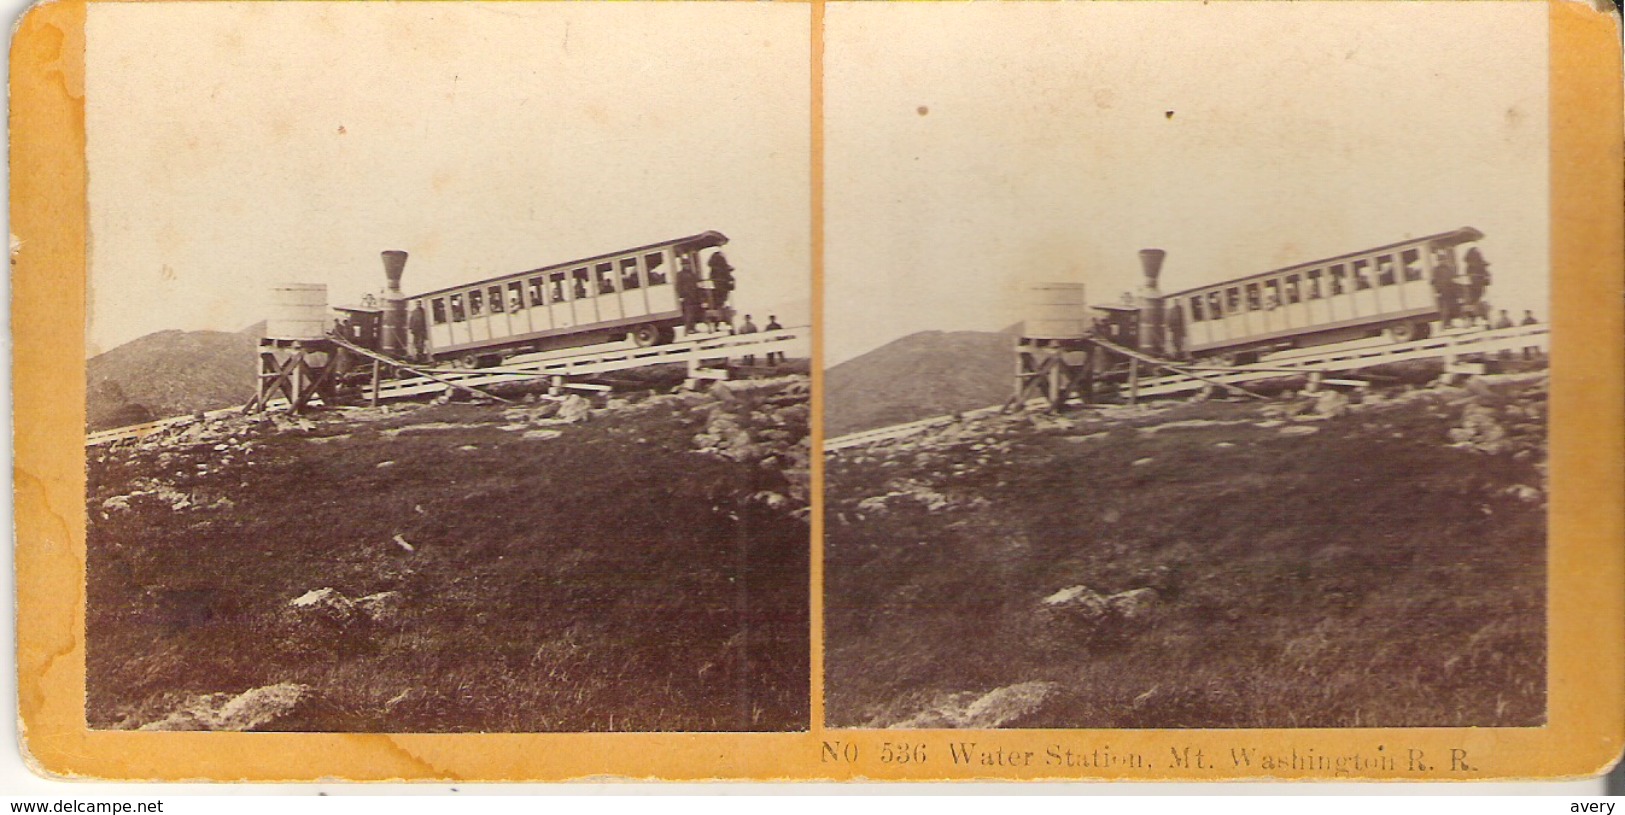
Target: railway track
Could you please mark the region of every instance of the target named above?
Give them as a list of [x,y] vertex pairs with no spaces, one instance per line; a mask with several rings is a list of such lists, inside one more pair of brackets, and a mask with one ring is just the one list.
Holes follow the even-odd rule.
[[[439,381],[419,376],[380,383],[377,396],[381,400],[405,398],[444,392],[450,382],[468,388],[532,380],[540,377],[565,379],[661,364],[703,365],[711,361],[778,352],[806,356],[810,346],[811,328],[797,327],[753,334],[704,336],[659,346],[585,350],[529,356],[496,368],[474,369],[431,369]],[[195,423],[195,415],[186,415],[86,434],[87,448],[142,437]],[[235,407],[204,412],[205,421],[240,414],[242,409]],[[286,399],[273,399],[265,405],[268,411],[286,410]]]
[[[1448,332],[1437,337],[1403,343],[1379,341],[1341,344],[1332,348],[1309,348],[1277,353],[1254,365],[1241,365],[1228,369],[1202,368],[1202,376],[1172,375],[1141,379],[1137,390],[1140,397],[1173,395],[1209,387],[1214,380],[1234,385],[1303,373],[1348,371],[1405,361],[1439,358],[1453,360],[1465,356],[1538,348],[1545,352],[1549,344],[1549,326],[1535,325],[1489,330]],[[958,419],[978,418],[998,413],[1002,404],[951,415],[945,415],[824,439],[823,450],[831,452],[904,438],[954,423]],[[1028,405],[1042,405],[1044,400],[1032,400]]]

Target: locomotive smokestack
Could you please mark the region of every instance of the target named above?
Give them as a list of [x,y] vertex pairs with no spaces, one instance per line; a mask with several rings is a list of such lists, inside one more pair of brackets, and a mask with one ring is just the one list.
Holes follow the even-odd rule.
[[391,293],[397,293],[401,291],[400,284],[408,256],[408,252],[397,250],[386,250],[381,253],[387,281],[387,291]]
[[1140,341],[1142,349],[1154,354],[1162,354],[1164,343],[1164,313],[1163,300],[1157,283],[1166,254],[1164,250],[1149,247],[1139,252],[1145,279],[1139,293],[1140,319]]
[[386,250],[381,253],[385,271],[387,283],[384,299],[384,312],[382,322],[381,350],[386,354],[398,357],[406,357],[409,347],[407,334],[406,302],[400,287],[408,252],[396,250]]
[[1164,250],[1153,248],[1139,250],[1139,254],[1144,272],[1146,288],[1155,291],[1158,287],[1158,280],[1166,254]]

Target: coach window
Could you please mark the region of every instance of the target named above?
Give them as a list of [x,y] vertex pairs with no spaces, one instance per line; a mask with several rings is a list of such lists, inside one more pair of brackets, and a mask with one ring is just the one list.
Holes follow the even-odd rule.
[[638,271],[636,258],[624,258],[619,261],[620,266],[621,284],[622,291],[628,291],[640,288],[641,284]]
[[1416,282],[1423,279],[1424,273],[1421,266],[1419,249],[1405,249],[1401,254],[1401,260],[1403,272],[1403,279],[1407,282]]
[[1332,296],[1340,295],[1344,293],[1348,290],[1346,282],[1347,276],[1345,265],[1339,264],[1331,267],[1329,271],[1329,291]]
[[1282,302],[1280,291],[1280,284],[1278,280],[1268,280],[1263,285],[1264,296],[1263,299],[1263,307],[1267,310],[1273,310],[1279,308]]
[[1395,261],[1393,255],[1384,255],[1377,258],[1377,284],[1384,286],[1393,285],[1397,282]]
[[504,309],[502,294],[502,287],[499,285],[488,288],[488,298],[490,305],[490,310],[492,314],[502,313]]
[[661,285],[668,282],[667,275],[663,267],[666,258],[663,253],[651,253],[644,256],[644,264],[647,280],[649,286]]
[[508,284],[508,299],[510,312],[517,312],[526,306],[523,297],[523,289],[521,281],[513,281]]
[[1217,291],[1212,291],[1206,294],[1207,304],[1207,311],[1210,319],[1215,320],[1221,319],[1224,315],[1221,294]]
[[1290,305],[1299,303],[1301,299],[1300,288],[1300,275],[1295,273],[1287,276],[1285,279],[1284,291],[1285,303]]
[[1360,259],[1350,263],[1351,273],[1356,289],[1363,290],[1371,288],[1370,275],[1370,261],[1365,259]]
[[1199,322],[1205,320],[1204,303],[1204,299],[1202,295],[1191,296],[1189,303],[1189,308],[1192,322]]
[[1318,269],[1313,269],[1306,272],[1306,286],[1305,299],[1312,300],[1321,298],[1321,280],[1322,272]]
[[574,299],[579,300],[588,297],[589,270],[584,267],[572,270],[572,286]]
[[458,294],[454,294],[449,296],[451,307],[452,322],[463,322],[465,318],[462,301],[462,295]]
[[613,263],[598,263],[594,268],[597,281],[597,293],[601,295],[611,294],[615,292],[614,267]]
[[527,283],[527,292],[531,307],[543,306],[548,302],[544,294],[545,288],[544,286],[545,278],[539,276],[530,278]]
[[1232,315],[1239,313],[1241,309],[1241,291],[1239,287],[1232,286],[1225,289],[1225,314]]
[[469,310],[469,317],[475,317],[482,316],[483,312],[483,297],[482,292],[478,289],[468,292]]
[[549,302],[554,303],[564,302],[567,300],[566,273],[562,271],[550,273],[549,280]]
[[443,324],[447,321],[446,304],[444,298],[434,298],[431,302],[432,319],[434,324]]
[[1261,304],[1259,287],[1258,283],[1246,284],[1246,310],[1253,311],[1259,310]]

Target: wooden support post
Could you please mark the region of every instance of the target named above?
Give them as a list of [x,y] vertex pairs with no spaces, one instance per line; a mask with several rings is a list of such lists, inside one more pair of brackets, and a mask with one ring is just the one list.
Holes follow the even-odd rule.
[[1028,357],[1024,352],[1022,339],[1018,337],[1013,339],[1014,346],[1014,391],[1009,408],[1018,407],[1024,400],[1024,395],[1026,388],[1026,376],[1028,365]]
[[1094,400],[1094,375],[1096,363],[1099,358],[1100,349],[1091,342],[1085,348],[1084,372],[1080,392],[1080,397],[1085,404],[1092,404]]
[[1050,411],[1059,412],[1066,397],[1066,388],[1063,384],[1062,378],[1063,370],[1063,361],[1058,352],[1047,360],[1049,370],[1048,395],[1050,402]]
[[372,360],[370,406],[377,407],[379,403],[380,371],[381,363],[377,360]]
[[1129,358],[1129,404],[1132,406],[1137,404],[1139,371],[1139,361],[1133,358]]
[[267,377],[274,368],[269,356],[262,351],[257,356],[256,363],[256,392],[254,396],[243,408],[243,413],[250,413],[258,409],[267,400]]
[[1075,393],[1086,400],[1092,383],[1092,356],[1090,344],[1083,340],[1062,340],[1018,338],[1015,347],[1014,393],[1007,407],[1012,410],[1021,408],[1031,401],[1042,399],[1049,411],[1060,411],[1069,397]]
[[296,349],[289,361],[291,367],[289,385],[289,395],[290,409],[296,414],[302,406],[304,394],[303,364],[299,353]]

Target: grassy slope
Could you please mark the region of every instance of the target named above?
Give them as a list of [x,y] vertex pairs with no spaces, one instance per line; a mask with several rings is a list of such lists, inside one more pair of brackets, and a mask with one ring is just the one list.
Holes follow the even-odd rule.
[[[771,477],[765,469],[685,451],[706,413],[668,404],[565,428],[561,438],[531,441],[505,430],[495,408],[450,404],[367,425],[321,424],[312,435],[353,434],[320,445],[298,434],[266,434],[244,461],[220,467],[209,445],[182,451],[161,468],[154,455],[113,455],[91,465],[88,583],[88,718],[93,727],[134,726],[157,717],[187,694],[232,692],[280,681],[316,687],[320,701],[276,726],[280,729],[399,731],[767,730],[805,728],[808,702],[806,523],[745,499]],[[405,602],[394,621],[336,627],[288,612],[288,600],[325,586],[352,597],[399,590]],[[101,517],[100,501],[153,474],[205,499],[227,494],[236,507],[180,513],[147,502]],[[467,426],[386,437],[380,429],[444,420]],[[211,472],[176,477],[203,461]],[[416,548],[409,553],[391,541],[397,533]]]
[[[1506,496],[1512,485],[1541,485],[1540,450],[1492,455],[1447,447],[1446,430],[1458,424],[1465,406],[1460,394],[1367,409],[1319,424],[1321,432],[1296,438],[1250,424],[1169,430],[1146,436],[1117,423],[1094,421],[1062,433],[1017,426],[935,452],[851,455],[830,465],[827,477],[827,700],[831,726],[892,725],[941,705],[1019,682],[1052,681],[1060,690],[1012,727],[1138,727],[1535,725],[1544,721],[1544,505]],[[1159,594],[1148,614],[1091,630],[1057,629],[1039,613],[1042,598],[1079,583],[1105,594],[1150,586]],[[957,501],[981,495],[990,506],[929,511],[918,502],[894,500],[883,514],[856,507],[897,478],[917,478]],[[1154,420],[1259,418],[1254,405],[1218,403],[1178,407]],[[1523,447],[1543,445],[1543,424],[1522,423]],[[1111,435],[1085,442],[1059,438],[1105,430]],[[1531,401],[1544,415],[1544,392]]]

